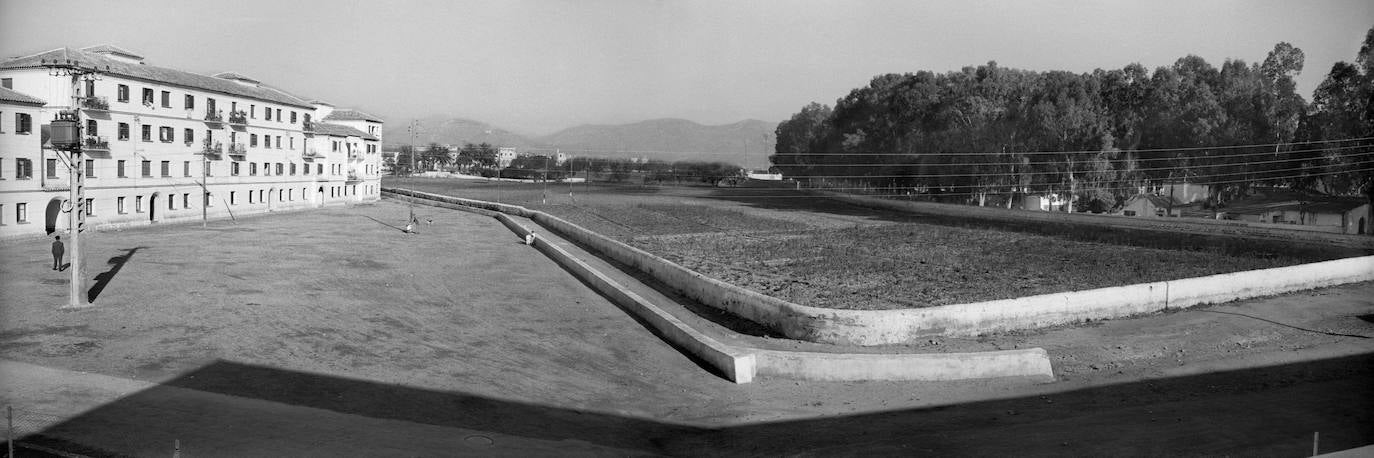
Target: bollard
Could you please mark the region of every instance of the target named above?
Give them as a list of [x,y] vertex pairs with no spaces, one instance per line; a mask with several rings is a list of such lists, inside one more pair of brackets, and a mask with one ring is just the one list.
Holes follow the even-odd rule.
[[175,439],[174,442],[174,453],[173,458],[180,458],[180,446],[179,439]]
[[1314,431],[1313,438],[1312,452],[1312,456],[1317,456],[1319,447],[1319,432]]

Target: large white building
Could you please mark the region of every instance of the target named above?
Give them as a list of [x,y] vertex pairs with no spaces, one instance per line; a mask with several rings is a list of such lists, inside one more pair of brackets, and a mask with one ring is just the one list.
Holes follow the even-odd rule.
[[[221,73],[209,76],[146,64],[140,55],[113,46],[104,45],[78,49],[62,48],[0,62],[0,219],[0,239],[67,231],[64,210],[75,208],[86,213],[86,227],[108,227],[202,218],[203,211],[210,218],[376,200],[380,194],[382,120],[358,110],[337,109],[328,103],[306,100],[237,73]],[[84,206],[67,204],[69,184],[65,153],[50,148],[46,126],[62,112],[77,108],[84,136]],[[93,77],[75,78],[53,71],[54,63],[81,68]]]

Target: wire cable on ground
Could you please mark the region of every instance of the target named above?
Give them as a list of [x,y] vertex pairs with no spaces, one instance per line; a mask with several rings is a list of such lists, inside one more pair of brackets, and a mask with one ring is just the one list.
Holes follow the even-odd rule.
[[1365,339],[1370,339],[1370,336],[1354,334],[1347,334],[1316,330],[1301,327],[1279,322],[1272,320],[1242,313],[1211,310],[1194,310],[1200,312],[1223,314],[1240,316],[1258,320],[1281,326],[1308,332],[1341,337],[1349,337]]

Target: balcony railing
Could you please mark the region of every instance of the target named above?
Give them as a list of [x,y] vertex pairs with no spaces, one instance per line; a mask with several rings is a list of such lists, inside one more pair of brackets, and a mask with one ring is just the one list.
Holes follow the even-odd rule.
[[103,136],[87,135],[84,139],[82,147],[84,151],[93,152],[105,152],[109,151],[109,142],[107,137]]
[[215,128],[220,128],[223,124],[223,119],[222,110],[218,111],[207,109],[206,114],[204,119],[206,123]]
[[88,97],[82,97],[79,99],[81,108],[86,110],[97,111],[108,111],[109,105],[106,97],[100,96],[92,96]]
[[228,121],[231,125],[246,125],[248,121],[246,112],[242,111],[234,111],[229,114]]
[[308,120],[302,120],[302,131],[306,133],[315,133],[315,128],[313,122]]
[[203,154],[210,156],[219,156],[223,154],[223,144],[220,142],[213,142],[207,141],[203,142]]
[[228,154],[231,156],[236,156],[241,157],[246,154],[246,146],[242,143],[230,143]]
[[354,183],[362,181],[362,177],[356,172],[350,171],[347,175],[346,182],[350,183]]
[[324,154],[320,153],[317,149],[313,148],[306,148],[302,153],[302,157],[307,159],[318,158],[324,157]]

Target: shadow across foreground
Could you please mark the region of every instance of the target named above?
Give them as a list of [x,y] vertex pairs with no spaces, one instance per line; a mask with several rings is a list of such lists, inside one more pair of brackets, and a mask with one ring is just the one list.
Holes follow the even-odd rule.
[[96,282],[88,291],[88,302],[94,302],[96,299],[123,267],[133,256],[138,250],[150,248],[145,246],[139,246],[132,248],[123,250],[125,254],[110,258],[106,263],[111,267],[107,271],[97,274],[95,278]]
[[[378,429],[373,418],[413,423],[404,430],[436,437],[453,437],[454,430],[434,430],[434,425],[552,441],[575,440],[626,451],[685,456],[738,456],[803,454],[1032,456],[1039,455],[1180,455],[1213,454],[1298,456],[1310,453],[1312,432],[1320,432],[1322,451],[1336,451],[1374,443],[1374,353],[1266,367],[1142,381],[1035,396],[933,407],[722,427],[702,427],[634,417],[512,401],[459,392],[439,391],[224,361],[218,361],[170,381],[84,413],[26,440],[46,440],[120,453],[141,454],[164,450],[179,438],[184,450],[214,448],[217,453],[274,455],[286,453],[285,445],[351,447],[362,454],[381,437],[405,437],[405,431]],[[291,405],[358,416],[321,425],[290,419]],[[195,392],[221,394],[213,404],[187,404]],[[308,411],[305,418],[320,418],[320,411]],[[493,445],[498,451],[503,443],[498,436]],[[913,398],[924,395],[913,386]],[[761,384],[742,388],[765,389]]]

